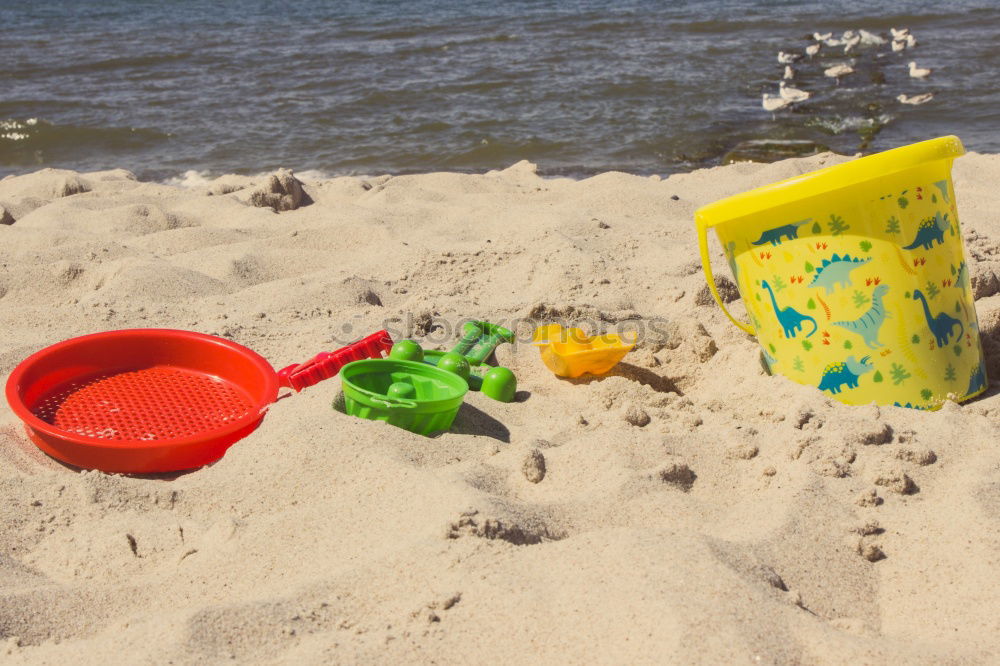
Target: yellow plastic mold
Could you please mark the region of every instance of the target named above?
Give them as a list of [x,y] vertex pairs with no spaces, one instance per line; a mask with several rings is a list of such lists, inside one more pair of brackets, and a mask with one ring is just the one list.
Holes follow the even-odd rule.
[[611,370],[635,345],[635,335],[623,336],[612,334],[597,336],[588,336],[579,328],[564,328],[556,323],[537,328],[534,334],[534,344],[539,347],[543,363],[558,376],[574,378],[585,374],[602,375]]

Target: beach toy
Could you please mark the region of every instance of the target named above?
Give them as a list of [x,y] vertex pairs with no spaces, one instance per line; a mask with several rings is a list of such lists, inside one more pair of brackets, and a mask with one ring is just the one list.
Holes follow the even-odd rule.
[[458,375],[467,381],[470,390],[480,391],[492,399],[503,402],[511,402],[515,397],[517,386],[515,375],[507,368],[490,366],[484,363],[499,344],[513,341],[513,333],[507,329],[487,322],[477,321],[465,323],[463,337],[451,351],[424,350],[414,340],[402,340],[393,345],[388,357],[395,359],[422,362]]
[[162,329],[130,329],[87,335],[60,342],[31,355],[13,370],[6,385],[6,397],[14,413],[23,421],[29,438],[48,455],[77,467],[123,473],[155,473],[192,469],[218,460],[231,445],[257,428],[282,386],[299,390],[335,375],[345,364],[359,359],[378,358],[391,348],[392,340],[384,330],[337,351],[321,353],[306,363],[291,365],[277,373],[265,359],[248,348],[222,338],[189,331]]
[[[957,137],[949,136],[902,147],[798,176],[703,206],[695,214],[703,265],[710,290],[727,316],[741,329],[758,338],[768,369],[799,383],[816,387],[826,395],[847,404],[890,404],[921,409],[938,409],[946,399],[964,401],[983,392],[988,386],[976,313],[951,177],[951,164],[964,150]],[[727,309],[715,286],[707,243],[707,229],[715,228],[751,323],[735,318]]]
[[366,419],[382,421],[424,436],[439,431],[446,431],[450,428],[468,390],[467,382],[458,375],[421,362],[391,359],[355,361],[344,366],[340,373],[347,414]]
[[564,328],[556,323],[537,328],[534,334],[534,344],[539,347],[542,360],[547,367],[558,376],[575,378],[587,373],[600,376],[610,371],[635,345],[635,336],[624,337],[616,334],[588,336],[579,328]]
[[499,344],[512,342],[514,338],[513,332],[503,327],[483,321],[466,322],[463,327],[464,335],[452,350],[455,353],[465,356],[471,365],[480,365],[493,353]]

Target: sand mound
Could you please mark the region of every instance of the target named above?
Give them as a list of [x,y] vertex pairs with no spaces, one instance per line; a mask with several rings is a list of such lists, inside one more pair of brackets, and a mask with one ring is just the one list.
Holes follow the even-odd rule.
[[[263,183],[237,195],[251,206],[272,209],[275,213],[294,210],[301,206],[311,203],[311,198],[304,192],[302,182],[297,179],[291,170],[281,169],[265,178]],[[218,186],[212,193],[221,193],[227,189],[225,185],[221,183],[221,190]]]
[[[45,345],[87,332],[132,327],[190,328],[235,339],[282,368],[383,327],[433,348],[451,348],[466,317],[485,318],[515,328],[519,342],[498,348],[497,360],[518,375],[518,400],[503,405],[470,391],[451,431],[431,439],[343,414],[337,378],[276,402],[259,428],[210,467],[184,474],[126,477],[68,469],[35,449],[6,405],[0,411],[0,654],[11,663],[136,661],[190,664],[233,659],[250,662],[560,662],[991,663],[1000,653],[999,497],[996,393],[931,414],[890,407],[849,408],[763,370],[758,346],[731,325],[704,290],[690,215],[702,203],[842,159],[822,155],[768,165],[741,164],[662,179],[611,173],[580,181],[542,179],[527,161],[486,175],[436,174],[300,182],[288,171],[263,179],[232,175],[190,190],[140,182],[121,170],[82,175],[50,170],[0,181],[0,203],[14,220],[0,225],[0,374]],[[971,155],[956,162],[956,185],[989,372],[1000,377],[1000,225],[995,216],[1000,157]],[[543,321],[579,325],[593,332],[637,330],[641,340],[625,361],[604,377],[558,380],[541,363],[530,332]],[[720,277],[727,300],[739,314],[739,295]]]

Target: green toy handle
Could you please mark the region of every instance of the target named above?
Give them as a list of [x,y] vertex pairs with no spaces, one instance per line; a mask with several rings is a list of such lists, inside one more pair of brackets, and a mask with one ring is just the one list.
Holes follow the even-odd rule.
[[455,346],[452,351],[465,357],[471,365],[480,365],[493,353],[497,346],[505,342],[512,342],[514,335],[509,329],[483,321],[466,322],[463,327],[464,335]]

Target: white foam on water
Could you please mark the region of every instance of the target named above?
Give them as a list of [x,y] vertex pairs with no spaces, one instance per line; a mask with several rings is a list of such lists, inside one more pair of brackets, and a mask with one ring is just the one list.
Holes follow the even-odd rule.
[[166,179],[163,184],[184,188],[189,188],[200,187],[208,185],[214,178],[210,176],[210,172],[206,170],[202,171],[194,170],[187,170],[180,176],[176,176]]

